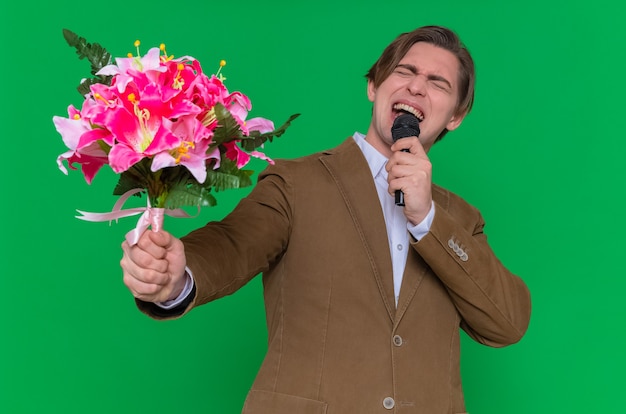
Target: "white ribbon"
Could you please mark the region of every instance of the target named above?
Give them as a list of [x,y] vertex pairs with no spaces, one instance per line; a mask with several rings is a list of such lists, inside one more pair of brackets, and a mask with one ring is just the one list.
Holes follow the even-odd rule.
[[94,213],[77,210],[81,215],[75,217],[86,221],[97,222],[108,221],[110,222],[114,220],[117,222],[119,218],[127,217],[142,214],[139,219],[135,228],[126,234],[126,240],[131,246],[136,244],[141,236],[149,227],[154,231],[162,230],[164,215],[180,218],[190,218],[191,216],[181,209],[173,209],[155,208],[151,207],[149,198],[148,198],[146,207],[134,208],[122,210],[122,207],[129,197],[143,191],[143,189],[133,189],[123,194],[115,204],[111,212],[105,213]]

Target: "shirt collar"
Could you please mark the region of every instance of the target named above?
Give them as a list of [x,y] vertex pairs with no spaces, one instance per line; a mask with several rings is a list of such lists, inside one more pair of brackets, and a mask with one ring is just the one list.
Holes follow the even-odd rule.
[[365,140],[365,135],[355,131],[353,138],[361,150],[367,162],[373,177],[376,178],[380,174],[386,182],[388,174],[385,168],[388,159]]

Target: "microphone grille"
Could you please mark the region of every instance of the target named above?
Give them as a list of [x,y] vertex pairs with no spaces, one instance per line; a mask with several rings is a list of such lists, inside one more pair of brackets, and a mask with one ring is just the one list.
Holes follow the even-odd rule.
[[419,136],[420,131],[418,118],[412,114],[408,113],[403,113],[395,119],[391,130],[392,136],[394,142],[401,138],[413,136]]

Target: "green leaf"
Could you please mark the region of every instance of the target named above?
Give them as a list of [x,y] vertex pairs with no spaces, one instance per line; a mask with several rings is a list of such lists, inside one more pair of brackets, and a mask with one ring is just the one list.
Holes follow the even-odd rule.
[[165,203],[165,208],[172,209],[180,208],[186,206],[196,206],[200,207],[209,206],[215,206],[218,202],[210,192],[210,188],[208,189],[203,187],[196,182],[189,182],[187,183],[178,183],[172,187]]
[[115,188],[114,187],[113,195],[122,195],[131,190],[141,188],[146,190],[148,182],[146,178],[135,173],[132,169],[127,170],[120,174],[118,182]]
[[140,197],[142,193],[147,192],[152,206],[157,207],[163,207],[172,209],[187,206],[201,207],[208,206],[215,206],[218,202],[211,192],[246,187],[252,185],[252,170],[238,170],[235,161],[226,158],[222,159],[220,167],[216,170],[208,169],[206,181],[199,183],[187,169],[182,167],[172,167],[152,172],[150,168],[151,159],[145,158],[120,174],[118,182],[112,194],[120,196],[131,190],[140,188],[147,191],[135,194]]
[[89,92],[89,85],[96,83],[103,83],[109,85],[113,76],[95,75],[99,70],[105,66],[111,64],[112,60],[110,53],[105,50],[102,46],[97,43],[88,43],[85,38],[79,36],[73,32],[67,29],[63,29],[63,35],[68,45],[75,48],[79,59],[87,59],[91,65],[91,74],[95,77],[90,79],[85,79],[77,88],[81,96]]
[[83,96],[90,93],[91,92],[90,87],[92,85],[100,83],[107,84],[109,84],[109,81],[105,80],[103,81],[99,79],[93,78],[86,78],[82,80],[82,81],[76,88],[79,93]]
[[297,118],[301,114],[294,114],[279,128],[269,132],[265,133],[261,133],[258,131],[250,131],[249,136],[242,139],[241,144],[242,148],[247,151],[251,151],[262,146],[268,139],[271,143],[275,137],[280,137],[286,130],[290,125],[293,120]]
[[239,125],[229,111],[220,103],[216,103],[214,107],[215,116],[218,122],[218,127],[214,130],[213,146],[220,145],[224,143],[243,138]]
[[[119,175],[118,182],[113,192],[113,195],[122,195],[128,191],[140,188],[148,191],[152,187],[151,184],[154,184],[156,175],[151,170],[151,159],[147,158],[143,158],[143,159]],[[162,172],[156,172],[161,176]]]
[[174,180],[171,176],[167,179],[169,189],[164,205],[165,208],[178,208],[186,206],[214,206],[218,203],[216,199],[211,193],[211,191],[220,191],[228,189],[240,188],[252,185],[251,176],[253,172],[248,170],[238,170],[235,163],[227,159],[223,159],[220,169],[214,170],[208,170],[206,180],[202,183],[198,183],[192,175],[188,173],[186,169],[177,168],[176,171],[184,171]]
[[234,162],[226,158],[223,158],[219,170],[207,170],[207,178],[202,185],[204,187],[211,187],[215,189],[215,191],[222,191],[227,189],[242,188],[252,185],[251,175],[254,173],[250,170],[239,170]]

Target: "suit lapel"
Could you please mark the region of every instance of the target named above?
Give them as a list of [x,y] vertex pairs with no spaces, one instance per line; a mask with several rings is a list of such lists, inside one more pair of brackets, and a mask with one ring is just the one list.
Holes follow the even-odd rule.
[[395,319],[395,326],[399,323],[416,293],[428,269],[427,265],[420,255],[415,250],[411,248],[407,256],[407,260],[405,270],[403,276],[399,299]]
[[[407,260],[402,282],[395,320],[395,325],[397,326],[421,284],[425,275],[429,269],[428,265],[415,249],[411,248],[407,256]],[[445,194],[438,186],[433,184],[432,189],[432,196],[437,208],[448,208],[448,200]]]
[[371,173],[366,161],[357,145],[351,137],[337,148],[321,156],[320,160],[329,172],[336,184],[350,213],[359,236],[368,256],[374,277],[378,286],[381,296],[392,322],[396,313],[393,289],[393,282],[392,267],[384,218]]

